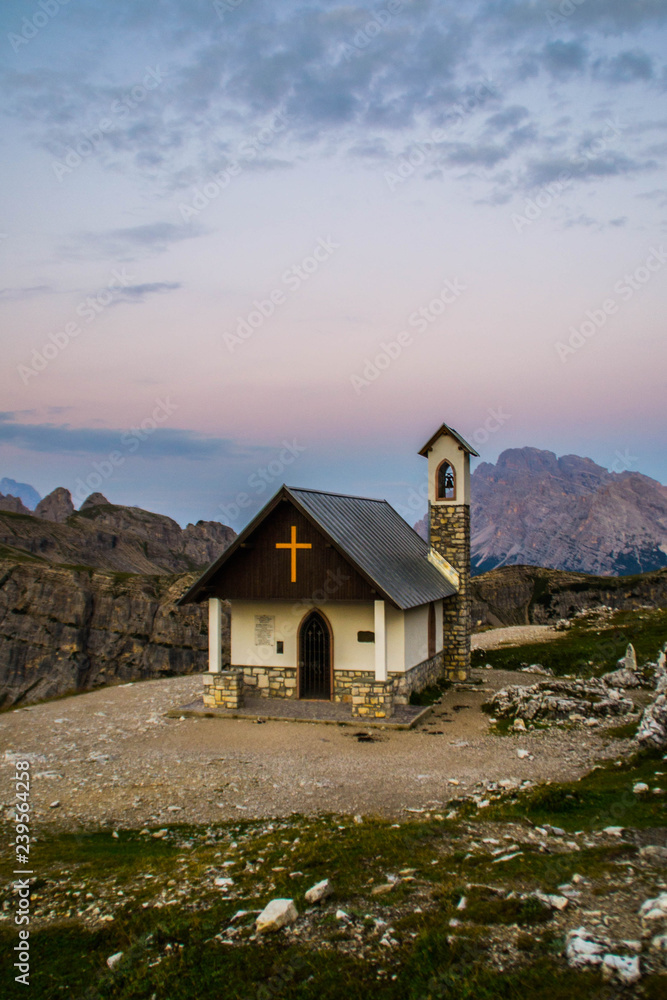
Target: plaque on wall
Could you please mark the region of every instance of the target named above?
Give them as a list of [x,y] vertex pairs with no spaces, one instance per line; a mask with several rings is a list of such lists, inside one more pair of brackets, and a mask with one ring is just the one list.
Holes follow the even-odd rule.
[[270,615],[255,615],[255,645],[265,645],[272,646],[274,642],[275,626],[275,617]]

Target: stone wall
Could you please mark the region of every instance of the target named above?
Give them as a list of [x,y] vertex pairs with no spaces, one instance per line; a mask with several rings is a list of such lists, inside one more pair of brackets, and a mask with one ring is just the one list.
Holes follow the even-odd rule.
[[225,670],[218,673],[207,673],[204,677],[204,689],[203,702],[208,707],[219,707],[234,710],[243,706],[243,676],[240,670]]
[[393,715],[394,698],[392,681],[360,680],[352,683],[352,706],[351,711],[353,717],[376,719],[389,718]]
[[297,670],[293,667],[278,667],[242,666],[237,668],[243,675],[245,695],[251,697],[297,698]]
[[429,504],[430,543],[453,567],[459,573],[459,592],[443,601],[443,636],[445,676],[450,680],[467,680],[470,674],[471,602],[470,573],[470,506],[463,504]]
[[334,670],[334,696],[333,701],[338,702],[351,703],[353,698],[353,688],[360,683],[372,683],[375,679],[375,675],[373,671],[368,671],[360,670],[356,671],[346,670]]
[[430,658],[421,662],[404,673],[393,673],[389,675],[393,683],[394,697],[395,704],[409,704],[411,693],[420,691],[436,684],[444,678],[445,674],[442,651]]

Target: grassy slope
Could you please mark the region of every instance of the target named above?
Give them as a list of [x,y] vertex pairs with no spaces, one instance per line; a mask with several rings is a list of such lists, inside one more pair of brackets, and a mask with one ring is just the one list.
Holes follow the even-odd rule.
[[523,666],[535,663],[551,668],[556,675],[571,674],[585,675],[596,674],[615,669],[617,660],[624,654],[628,643],[632,642],[636,648],[639,664],[653,659],[667,638],[667,609],[647,609],[639,611],[617,611],[601,619],[594,613],[574,620],[571,628],[559,638],[547,643],[536,643],[495,650],[473,650],[472,661],[474,667],[482,667],[488,663],[498,669],[519,669]]

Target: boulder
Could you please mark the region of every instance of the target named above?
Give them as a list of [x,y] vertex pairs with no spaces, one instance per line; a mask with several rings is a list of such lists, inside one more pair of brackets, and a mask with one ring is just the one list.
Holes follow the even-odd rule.
[[277,898],[268,903],[264,909],[256,919],[256,929],[258,933],[265,933],[279,930],[283,927],[290,925],[296,922],[298,915],[293,899]]
[[636,739],[640,746],[647,749],[652,748],[662,750],[667,749],[667,694],[659,693],[651,704],[646,707],[641,718],[637,732]]
[[119,952],[111,955],[107,958],[106,963],[108,967],[112,970],[117,967],[121,960],[123,956],[124,952]]
[[306,901],[311,904],[319,903],[321,901],[331,895],[333,890],[328,879],[324,879],[316,884],[306,891],[305,896]]
[[640,908],[639,913],[642,923],[646,925],[654,926],[656,922],[667,921],[667,892],[663,892],[659,896],[646,900]]

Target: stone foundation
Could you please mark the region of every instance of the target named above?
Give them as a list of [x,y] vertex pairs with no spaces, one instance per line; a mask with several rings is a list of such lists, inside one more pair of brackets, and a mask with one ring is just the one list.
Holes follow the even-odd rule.
[[238,670],[226,670],[219,673],[209,673],[204,676],[204,691],[203,700],[206,707],[221,707],[227,709],[237,709],[243,706],[243,674]]
[[390,718],[393,714],[394,702],[393,681],[360,680],[352,683],[352,717],[377,719]]
[[394,698],[394,704],[409,705],[411,694],[422,690],[427,687],[433,686],[445,678],[445,671],[442,651],[414,666],[404,673],[390,673],[390,678],[393,682]]
[[243,666],[236,668],[243,673],[244,689],[245,694],[250,697],[297,698],[297,669],[293,667],[275,667]]
[[375,672],[359,670],[358,671],[344,670],[338,671],[334,670],[334,695],[333,700],[337,702],[352,703],[353,695],[353,687],[361,683],[370,683],[375,681]]

